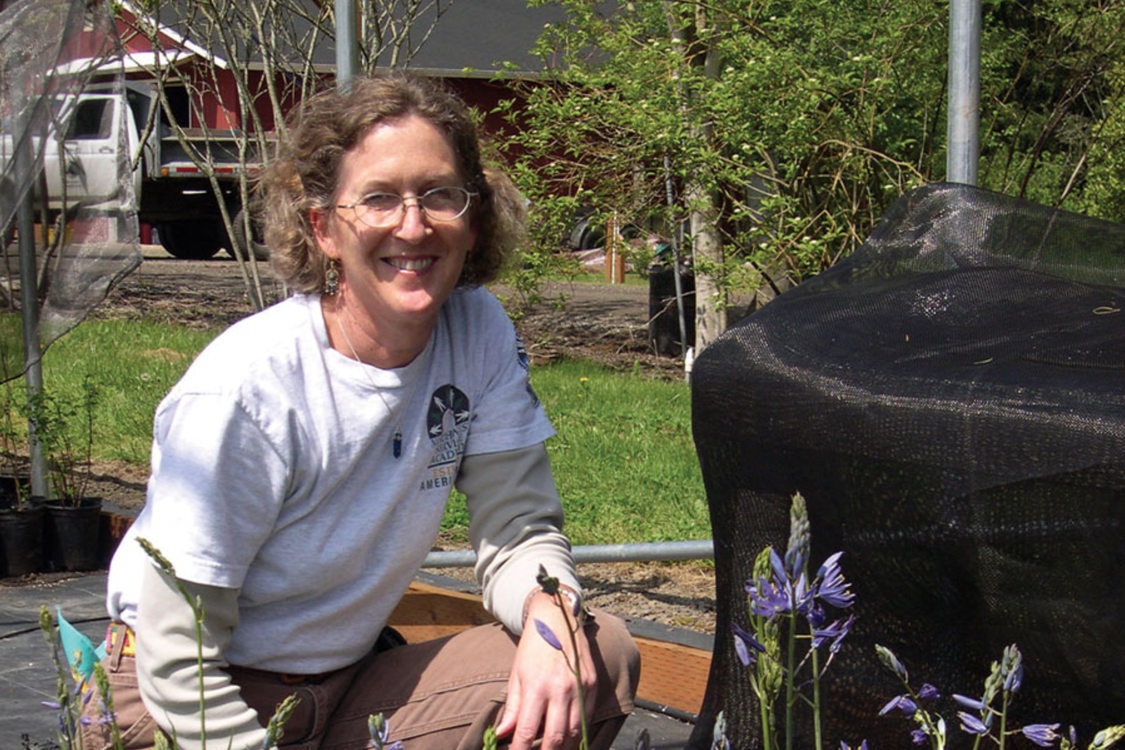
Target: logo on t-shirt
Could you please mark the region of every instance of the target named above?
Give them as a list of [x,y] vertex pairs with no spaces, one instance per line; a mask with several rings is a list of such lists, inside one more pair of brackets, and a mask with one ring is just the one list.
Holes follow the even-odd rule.
[[521,366],[525,371],[529,371],[530,367],[530,358],[527,352],[526,347],[521,337],[517,333],[515,340],[516,341],[517,355],[518,360]]
[[427,474],[421,483],[421,491],[452,487],[467,438],[472,414],[469,398],[453,384],[446,384],[436,389],[431,396],[426,416],[427,435],[435,448],[427,468]]

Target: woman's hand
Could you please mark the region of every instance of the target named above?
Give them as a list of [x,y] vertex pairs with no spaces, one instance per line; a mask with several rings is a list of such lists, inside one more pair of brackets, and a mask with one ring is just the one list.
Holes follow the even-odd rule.
[[[518,647],[508,686],[508,699],[497,730],[498,737],[511,737],[511,750],[527,750],[542,732],[542,750],[558,750],[576,748],[580,740],[582,713],[588,714],[594,704],[595,670],[585,634],[581,628],[575,633],[573,645],[570,634],[576,620],[570,613],[564,613],[550,595],[540,592],[533,597],[528,609],[528,616]],[[580,705],[578,687],[573,669],[576,646],[586,707]],[[558,649],[539,633],[535,620],[545,624],[557,638],[562,650]]]

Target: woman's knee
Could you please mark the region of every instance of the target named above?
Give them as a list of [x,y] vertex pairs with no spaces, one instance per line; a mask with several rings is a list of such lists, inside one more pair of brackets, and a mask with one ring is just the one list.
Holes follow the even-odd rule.
[[600,610],[594,610],[586,628],[596,667],[599,671],[598,683],[613,687],[613,694],[626,712],[631,711],[640,673],[640,657],[638,648],[625,623],[621,618]]

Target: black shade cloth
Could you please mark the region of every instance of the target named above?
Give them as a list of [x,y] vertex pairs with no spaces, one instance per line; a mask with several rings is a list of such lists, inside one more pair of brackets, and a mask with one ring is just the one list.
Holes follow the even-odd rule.
[[909,747],[910,721],[875,716],[900,685],[875,659],[874,643],[884,644],[901,656],[916,687],[928,680],[944,694],[936,707],[956,734],[957,720],[950,693],[980,696],[990,664],[1014,641],[1024,654],[1026,677],[1012,712],[1018,721],[1076,724],[1083,747],[1097,728],[1125,721],[1125,408],[1125,226],[1053,209],[967,186],[937,183],[908,193],[892,206],[867,242],[848,259],[778,298],[726,333],[697,359],[693,373],[693,429],[709,501],[716,549],[717,639],[707,697],[691,747],[708,747],[714,714],[723,709],[734,748],[758,747],[757,706],[730,640],[730,620],[747,625],[745,585],[755,555],[766,544],[785,547],[791,494],[800,490],[809,504],[815,565],[837,549],[857,599],[855,628],[827,676],[827,748],[868,738],[873,748]]

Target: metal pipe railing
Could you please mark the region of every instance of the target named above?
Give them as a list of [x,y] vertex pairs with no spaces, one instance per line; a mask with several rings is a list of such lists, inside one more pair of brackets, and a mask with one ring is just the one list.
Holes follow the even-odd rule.
[[[576,563],[656,561],[714,559],[713,540],[688,540],[684,541],[606,545],[590,545],[573,547],[573,553]],[[444,550],[429,552],[423,564],[423,568],[441,568],[472,567],[476,561],[475,551],[471,550]]]

